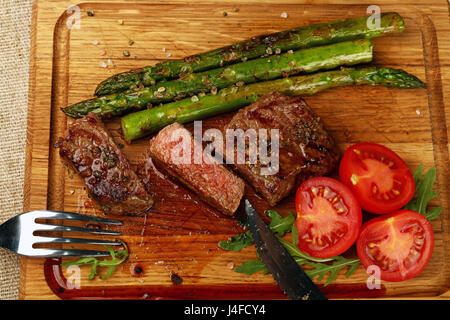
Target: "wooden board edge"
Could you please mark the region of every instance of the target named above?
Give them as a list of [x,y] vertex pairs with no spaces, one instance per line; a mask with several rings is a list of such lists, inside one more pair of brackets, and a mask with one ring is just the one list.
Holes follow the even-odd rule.
[[[29,178],[31,176],[33,161],[32,153],[33,147],[33,132],[32,128],[33,118],[33,110],[32,106],[35,104],[36,84],[36,68],[37,64],[36,49],[37,31],[36,29],[32,30],[30,40],[30,63],[29,98],[28,107],[27,132],[26,154],[25,161],[24,201],[23,207],[24,211],[30,210],[30,204],[31,182]],[[22,299],[26,298],[25,286],[26,280],[26,272],[23,272],[26,267],[28,258],[21,258],[20,263],[21,267],[19,287],[19,298]],[[38,13],[40,0],[36,0],[33,4],[32,9],[32,26],[35,26],[38,19]],[[445,219],[445,230],[449,230],[450,217],[448,213]],[[447,291],[437,298],[449,299],[450,297],[449,291]],[[450,238],[447,233],[446,247],[449,248],[450,242]],[[56,12],[60,9],[63,10],[64,6],[58,4]],[[86,1],[82,1],[85,3],[94,2],[93,1]],[[55,299],[59,299],[56,295],[52,295]],[[51,77],[51,70],[50,68],[49,76]],[[232,3],[237,1],[228,1]]]
[[[442,210],[441,214],[444,245],[444,252],[450,252],[450,172],[448,167],[449,159],[449,136],[450,132],[448,126],[445,106],[444,87],[446,85],[442,76],[441,65],[441,61],[447,57],[441,57],[439,47],[437,29],[434,23],[430,17],[431,13],[425,13],[420,9],[422,13],[421,24],[427,27],[423,29],[423,39],[427,41],[423,45],[423,51],[429,53],[424,55],[425,60],[424,63],[429,71],[426,75],[428,83],[433,84],[429,89],[428,99],[430,115],[440,123],[440,126],[434,126],[432,122],[432,134],[433,138],[435,163],[438,171],[436,179],[439,188]],[[444,270],[442,270],[443,276],[445,280],[447,288],[450,286],[450,279],[448,276],[450,269],[448,257],[444,255]],[[444,295],[449,296],[448,290],[437,297],[439,298]],[[446,8],[450,9],[450,2]]]
[[[24,184],[23,213],[32,210],[31,200],[32,194],[32,181],[31,181],[33,165],[33,141],[34,137],[33,132],[34,125],[33,127],[36,99],[36,92],[41,92],[37,90],[37,69],[38,65],[37,56],[37,44],[38,30],[36,26],[38,25],[38,16],[40,4],[40,0],[36,0],[32,5],[31,27],[30,38],[29,78],[28,101],[27,124],[25,161]],[[27,262],[30,258],[24,257],[20,257],[20,270],[18,294],[18,298],[22,300],[26,298],[26,287],[27,279],[26,274]],[[50,299],[60,299],[50,291],[50,289],[46,290],[51,294]],[[49,72],[48,77],[51,78],[51,72]]]

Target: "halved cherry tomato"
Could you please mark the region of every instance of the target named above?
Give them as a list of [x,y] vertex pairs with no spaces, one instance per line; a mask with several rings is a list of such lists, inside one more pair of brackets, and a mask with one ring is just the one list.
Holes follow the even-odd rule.
[[351,247],[357,239],[362,222],[362,215],[360,206],[356,198],[348,187],[335,179],[324,177],[310,178],[302,184],[297,191],[295,200],[297,215],[295,223],[299,234],[298,249],[307,253],[313,257],[322,258],[326,258],[341,254]]
[[383,214],[392,212],[401,208],[410,201],[414,194],[415,188],[415,184],[412,174],[406,164],[396,153],[384,146],[373,143],[359,143],[349,147],[345,152],[340,163],[339,173],[341,181],[350,187],[364,210],[372,213]]
[[396,282],[409,279],[421,273],[427,264],[432,254],[434,243],[434,236],[431,225],[427,219],[422,215],[416,212],[409,210],[399,210],[397,212],[370,220],[362,227],[360,235],[357,241],[357,253],[361,262],[366,269],[373,264],[380,268],[380,276],[381,280]]

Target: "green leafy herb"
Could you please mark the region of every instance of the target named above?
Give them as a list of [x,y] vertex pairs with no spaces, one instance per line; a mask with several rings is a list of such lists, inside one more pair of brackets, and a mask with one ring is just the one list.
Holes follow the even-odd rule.
[[314,268],[311,270],[305,270],[306,274],[312,279],[319,274],[318,281],[320,281],[325,277],[328,273],[329,275],[323,286],[326,286],[335,280],[341,270],[349,267],[345,275],[347,277],[351,276],[356,270],[360,263],[359,258],[354,258],[348,259],[341,256],[335,256],[333,262],[329,264],[317,262],[307,261],[305,263]]
[[225,250],[237,252],[241,251],[244,248],[249,246],[253,243],[253,239],[249,230],[246,232],[232,237],[227,240],[223,240],[219,242],[219,247],[220,247]]
[[[325,286],[335,280],[340,271],[347,268],[346,277],[351,276],[360,264],[359,258],[345,258],[341,256],[337,256],[330,258],[314,258],[303,252],[298,249],[298,231],[294,223],[296,218],[290,213],[287,217],[283,217],[274,210],[269,210],[265,213],[272,219],[269,225],[271,231],[279,235],[279,240],[293,258],[300,266],[305,265],[309,266],[306,272],[312,279],[318,275],[318,281],[321,281],[328,273],[328,277],[325,282]],[[250,231],[230,238],[228,241],[223,241],[219,242],[219,246],[223,249],[237,252],[244,248],[253,244],[253,240]],[[251,275],[260,272],[267,274],[268,270],[264,264],[260,259],[252,259],[235,268],[235,272]],[[292,243],[281,238],[288,232],[292,232]]]
[[293,224],[291,235],[292,240],[292,244],[295,248],[296,247],[298,246],[299,238],[298,230],[296,226],[294,225]]
[[271,219],[269,226],[272,232],[277,233],[280,237],[284,236],[286,232],[290,232],[295,221],[295,218],[291,212],[287,217],[283,217],[274,210],[269,210],[265,212]]
[[423,215],[430,221],[435,219],[439,217],[442,211],[442,208],[440,207],[434,207],[427,211],[427,213]]
[[434,207],[430,209],[427,209],[428,203],[430,201],[436,197],[438,193],[435,191],[433,189],[436,178],[436,168],[434,167],[430,168],[424,175],[424,167],[422,163],[416,170],[413,175],[415,183],[415,193],[412,199],[404,208],[415,211],[425,216],[428,220],[432,220],[438,218],[441,213],[442,209],[441,207]]
[[262,261],[258,259],[254,259],[256,260],[250,260],[241,264],[241,265],[236,268],[235,267],[235,272],[240,273],[244,273],[248,275],[252,275],[262,270],[263,274],[267,274],[268,270]]
[[[287,217],[283,217],[274,210],[267,210],[266,213],[271,219],[270,225],[269,226],[272,231],[280,236],[284,236],[286,232],[290,232],[294,222],[295,222],[295,218],[291,212]],[[249,230],[246,232],[232,237],[228,240],[224,240],[219,242],[219,247],[225,250],[231,251],[238,252],[244,248],[249,246],[253,244],[253,239]],[[247,226],[247,221],[240,221],[245,226]]]
[[315,258],[299,250],[296,245],[283,239],[279,238],[279,240],[281,243],[290,254],[291,256],[296,257],[315,262],[326,262],[331,261],[335,258],[334,257],[330,258]]
[[[249,275],[255,274],[256,273],[262,271],[263,274],[267,274],[268,270],[262,261],[258,259],[253,259],[248,261],[241,264],[240,266],[236,267],[234,271],[238,273],[243,273]],[[293,257],[296,262],[300,265],[306,264],[306,260],[302,258],[298,257]]]
[[105,245],[110,254],[112,259],[108,260],[106,259],[100,260],[94,257],[84,257],[74,261],[70,261],[60,264],[64,267],[66,267],[74,265],[78,266],[85,265],[91,265],[91,271],[88,277],[89,280],[93,280],[98,273],[98,267],[107,268],[107,273],[100,279],[104,280],[108,279],[113,273],[118,265],[122,263],[127,259],[128,255],[128,249],[126,245],[123,241],[119,240],[122,244],[124,248],[119,250],[115,251],[110,247]]

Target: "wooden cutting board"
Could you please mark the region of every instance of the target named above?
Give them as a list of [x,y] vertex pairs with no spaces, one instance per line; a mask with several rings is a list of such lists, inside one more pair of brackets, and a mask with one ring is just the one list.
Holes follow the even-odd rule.
[[[170,58],[178,58],[236,42],[260,34],[274,32],[302,25],[365,15],[367,6],[352,0],[341,6],[338,1],[261,0],[233,1],[169,1],[135,2],[111,0],[103,1],[85,1],[70,12],[65,12],[74,2],[64,1],[36,0],[33,9],[31,47],[30,88],[24,211],[46,209],[72,211],[95,215],[103,215],[92,207],[81,181],[66,170],[52,146],[70,121],[59,108],[91,97],[97,83],[110,75]],[[432,259],[422,274],[415,278],[401,283],[383,283],[380,290],[369,290],[366,285],[368,275],[361,266],[349,279],[342,272],[334,283],[323,289],[332,298],[412,298],[449,298],[449,268],[448,253],[450,249],[449,224],[449,135],[450,107],[444,103],[450,100],[450,27],[447,2],[443,0],[415,0],[414,2],[378,1],[382,12],[397,11],[405,18],[407,30],[402,34],[374,40],[374,64],[404,69],[428,83],[426,89],[403,90],[380,87],[346,87],[330,90],[305,99],[321,117],[342,150],[351,143],[366,141],[384,144],[399,153],[413,170],[422,162],[426,169],[436,166],[439,197],[431,204],[443,207],[442,217],[432,222],[436,240]],[[284,298],[271,276],[259,274],[248,276],[234,272],[231,268],[256,257],[254,247],[249,247],[238,253],[224,251],[218,248],[217,242],[242,232],[235,219],[224,217],[201,202],[196,196],[172,181],[166,179],[148,163],[142,165],[148,140],[142,139],[122,148],[130,161],[149,173],[149,182],[157,203],[147,216],[122,218],[124,239],[130,247],[130,257],[109,280],[86,280],[90,268],[82,268],[81,290],[68,290],[56,261],[26,258],[21,259],[20,298],[25,299],[45,299],[89,297],[164,298]],[[204,120],[204,128],[221,126],[232,114]],[[293,198],[288,198],[275,208],[284,215],[293,208]],[[118,122],[113,121],[106,124],[117,142],[121,143]],[[269,207],[249,190],[247,196],[254,200],[260,211]],[[170,280],[173,274],[180,276],[184,282],[177,286]],[[123,49],[131,52],[129,57],[123,56]],[[76,22],[77,9],[80,17],[78,29]],[[89,10],[94,10],[94,17],[86,15]],[[285,11],[289,18],[280,17]],[[100,66],[102,62],[107,64],[107,69]]]

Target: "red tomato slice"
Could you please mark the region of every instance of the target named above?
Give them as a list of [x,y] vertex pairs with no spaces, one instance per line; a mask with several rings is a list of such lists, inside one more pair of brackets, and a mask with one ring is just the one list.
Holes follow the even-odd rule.
[[434,245],[434,236],[431,225],[427,219],[422,215],[416,212],[409,210],[399,210],[397,212],[370,220],[362,227],[360,235],[357,241],[357,254],[362,264],[366,269],[373,264],[380,268],[380,277],[382,280],[395,282],[406,280],[416,276],[422,272],[431,257]]
[[415,190],[415,185],[413,176],[406,164],[395,152],[381,145],[370,143],[359,143],[349,147],[345,152],[340,163],[339,173],[341,181],[350,187],[350,188],[356,196],[362,208],[366,211],[379,214],[389,213],[401,208],[410,201],[414,194]]
[[336,180],[325,177],[320,177],[307,180],[301,185],[297,191],[295,201],[297,214],[296,225],[299,235],[298,249],[307,253],[313,257],[322,258],[326,258],[341,254],[351,247],[357,239],[362,222],[362,215],[360,206],[357,200],[348,187]]

